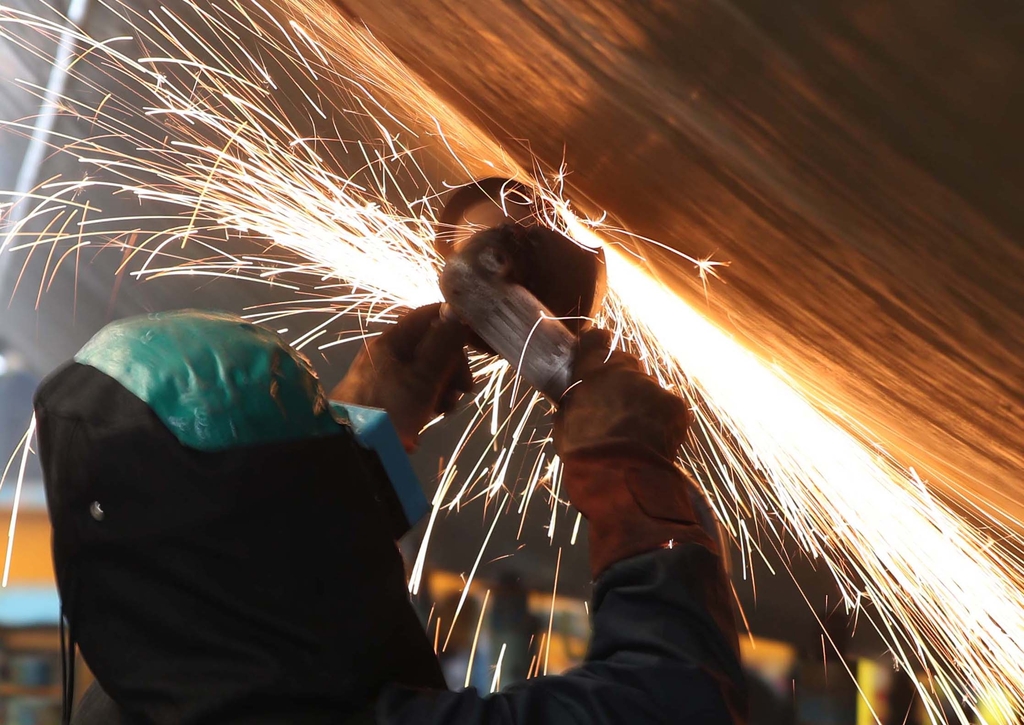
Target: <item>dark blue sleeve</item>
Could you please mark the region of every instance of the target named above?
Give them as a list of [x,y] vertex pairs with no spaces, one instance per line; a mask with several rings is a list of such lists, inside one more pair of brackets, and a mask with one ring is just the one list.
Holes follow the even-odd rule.
[[[645,554],[613,565],[598,579],[593,608],[593,632],[588,656],[582,666],[561,675],[536,679],[484,698],[471,689],[461,693],[419,691],[393,686],[386,689],[378,704],[377,717],[379,725],[595,725],[664,723],[722,725],[745,722],[745,684],[737,653],[736,636],[725,576],[719,559],[704,543],[682,543],[673,548]],[[703,538],[695,531],[693,541]]]
[[[594,599],[592,642],[584,665],[563,675],[536,679],[485,698],[471,690],[459,693],[417,690],[393,686],[386,688],[377,704],[377,725],[645,725],[649,723],[709,725],[729,725],[745,722],[746,698],[725,576],[717,557],[704,543],[681,543],[673,549],[649,553],[613,565],[598,580]],[[95,684],[88,692],[74,718],[74,725],[117,725],[117,708]]]

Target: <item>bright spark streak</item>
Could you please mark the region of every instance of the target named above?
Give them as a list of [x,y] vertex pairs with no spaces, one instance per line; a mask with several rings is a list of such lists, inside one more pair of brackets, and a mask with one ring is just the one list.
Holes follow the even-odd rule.
[[481,608],[470,652],[464,686],[467,689],[470,685],[472,675],[474,660],[476,655],[480,633],[485,616],[489,600],[490,590],[487,590]]
[[574,524],[571,538],[570,545],[574,546],[576,543],[582,519],[582,513],[577,512],[576,520]]
[[500,690],[501,684],[501,669],[507,646],[507,643],[503,643],[500,650],[491,684],[490,691],[492,694]]
[[[9,578],[18,514],[28,459],[31,447],[31,441],[35,432],[36,424],[35,416],[33,415],[27,431],[21,442],[21,460],[12,507],[12,511],[9,526],[7,546],[3,571],[0,587],[7,587]],[[4,480],[0,478],[0,486]]]
[[563,549],[559,548],[557,558],[555,575],[552,588],[551,605],[544,658],[543,671],[545,677],[548,673],[548,668],[550,652],[550,646],[552,635],[555,608],[562,550]]

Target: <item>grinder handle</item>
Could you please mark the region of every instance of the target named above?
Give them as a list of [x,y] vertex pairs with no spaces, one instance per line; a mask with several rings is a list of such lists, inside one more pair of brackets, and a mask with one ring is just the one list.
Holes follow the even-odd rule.
[[558,402],[571,385],[572,367],[577,341],[571,331],[561,322],[532,294],[522,286],[509,282],[504,276],[500,261],[488,254],[472,256],[456,255],[448,260],[441,275],[440,284],[446,303],[442,308],[442,315],[454,316],[466,324],[488,345],[515,368],[520,376],[554,402]]

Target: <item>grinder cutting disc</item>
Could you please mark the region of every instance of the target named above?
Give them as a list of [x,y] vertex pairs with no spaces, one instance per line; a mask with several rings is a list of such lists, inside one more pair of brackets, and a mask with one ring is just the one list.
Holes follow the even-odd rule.
[[447,201],[439,216],[436,243],[442,255],[447,258],[471,236],[480,230],[514,222],[528,225],[534,223],[535,200],[527,187],[519,182],[496,177],[491,177],[473,182],[457,189]]
[[[581,247],[567,237],[538,223],[536,212],[536,201],[528,187],[515,181],[499,178],[487,178],[461,187],[449,199],[440,216],[437,238],[438,250],[447,259],[467,251],[477,234],[490,229],[499,234],[500,242],[511,262],[508,281],[522,286],[533,295],[577,336],[591,326],[593,318],[600,309],[606,289],[606,273],[603,251]],[[474,347],[494,352],[479,340],[474,340]]]

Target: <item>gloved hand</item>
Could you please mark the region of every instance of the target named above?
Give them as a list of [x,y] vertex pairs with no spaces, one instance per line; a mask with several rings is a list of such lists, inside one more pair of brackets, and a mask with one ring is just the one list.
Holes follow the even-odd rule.
[[469,330],[459,322],[440,319],[440,305],[434,304],[411,311],[380,336],[369,340],[357,356],[343,379],[332,391],[331,399],[339,402],[386,409],[407,451],[415,451],[421,429],[434,418],[451,411],[462,394],[471,391],[473,382],[465,347]]
[[639,361],[633,356],[620,350],[610,351],[611,335],[606,330],[593,329],[581,335],[573,365],[574,384],[561,399],[555,421],[554,436],[556,451],[563,459],[580,455],[619,455],[672,465],[688,431],[691,415],[683,400],[663,389],[654,379],[642,372]]
[[620,351],[610,352],[610,334],[601,330],[591,330],[581,337],[574,364],[573,378],[578,381],[561,400],[554,419],[554,446],[563,463],[562,482],[572,502],[590,523],[590,554],[592,573],[595,578],[610,565],[628,557],[696,538],[709,545],[710,541],[696,524],[696,515],[688,495],[693,484],[675,465],[676,456],[685,439],[691,416],[684,400],[663,389],[655,380],[643,373],[636,357]]

